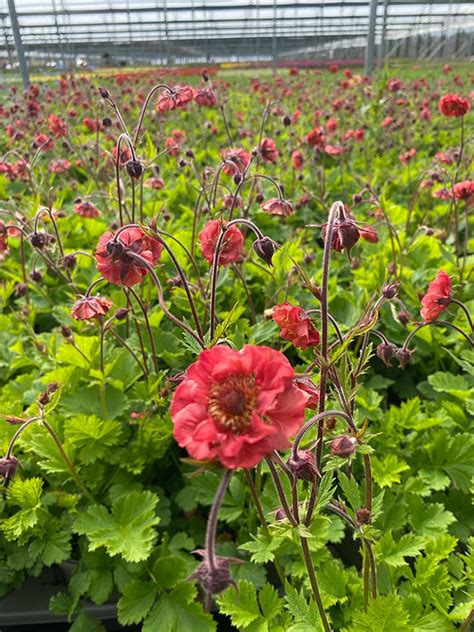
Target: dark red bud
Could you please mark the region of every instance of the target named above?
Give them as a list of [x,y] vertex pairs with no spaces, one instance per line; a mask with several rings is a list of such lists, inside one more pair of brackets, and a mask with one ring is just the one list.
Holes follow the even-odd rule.
[[103,87],[99,87],[98,89],[101,97],[105,99],[111,98],[110,97],[110,95],[109,90]]
[[365,507],[355,511],[355,517],[358,524],[370,524],[371,518],[371,512]]
[[391,360],[394,356],[397,350],[396,346],[391,343],[382,342],[377,346],[376,350],[376,354],[384,363],[387,367],[391,367]]
[[127,316],[130,310],[129,308],[120,308],[115,311],[114,316],[117,320],[124,320]]
[[387,284],[382,287],[382,296],[388,300],[392,299],[397,296],[400,283],[397,282],[393,283]]
[[272,258],[276,251],[279,246],[275,242],[268,237],[265,236],[254,241],[253,246],[254,251],[257,255],[262,260],[269,265],[272,266]]
[[338,456],[344,458],[348,457],[355,452],[356,446],[356,439],[352,437],[345,435],[340,435],[334,439],[331,443],[331,454],[334,456]]
[[405,368],[406,364],[410,361],[412,354],[408,349],[404,348],[401,348],[397,350],[395,354],[397,359],[399,363],[400,368]]
[[13,477],[15,473],[18,466],[18,459],[13,456],[7,456],[0,459],[0,476],[7,480]]
[[141,162],[137,160],[130,160],[126,163],[125,167],[128,174],[132,179],[136,179],[140,178],[143,173],[143,166]]
[[295,457],[290,457],[287,464],[295,477],[302,480],[313,482],[319,474],[316,464],[315,456],[312,452],[308,450],[298,451]]

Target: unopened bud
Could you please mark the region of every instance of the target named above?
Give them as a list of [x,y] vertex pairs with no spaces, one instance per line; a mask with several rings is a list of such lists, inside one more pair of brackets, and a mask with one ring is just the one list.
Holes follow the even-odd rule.
[[13,415],[9,415],[5,417],[5,421],[9,424],[12,425],[22,425],[26,420]]
[[110,97],[110,95],[109,90],[103,87],[99,87],[98,89],[101,97],[105,99],[111,98]]
[[62,325],[61,328],[61,334],[65,339],[69,339],[72,338],[72,329],[64,325]]
[[27,294],[28,290],[28,284],[26,283],[17,283],[15,287],[14,292],[16,296],[23,296]]
[[120,308],[115,311],[114,316],[117,320],[124,320],[127,316],[130,310],[129,308]]
[[338,456],[344,458],[348,457],[355,452],[356,446],[356,438],[345,435],[340,435],[334,439],[331,443],[331,454],[334,456]]
[[397,282],[393,283],[387,284],[382,287],[382,296],[388,300],[392,299],[397,296],[398,292],[399,284],[399,282]]
[[62,258],[61,262],[61,266],[66,269],[70,270],[74,269],[77,263],[76,255],[72,254],[67,254]]
[[313,482],[319,474],[316,464],[315,456],[311,451],[307,450],[298,451],[296,455],[289,458],[287,464],[294,476],[299,479]]
[[355,515],[356,520],[358,524],[369,524],[371,519],[371,513],[368,508],[364,507],[363,508],[356,510]]
[[216,594],[221,592],[234,583],[230,571],[230,559],[220,556],[216,556],[214,559],[214,567],[212,570],[206,561],[203,561],[188,579],[198,579],[201,585],[207,593]]
[[0,476],[7,480],[13,477],[17,469],[18,465],[18,459],[13,456],[7,456],[0,459]]
[[38,283],[42,282],[43,278],[43,276],[41,272],[37,270],[33,270],[30,275],[31,280],[37,283]]
[[104,127],[108,127],[112,126],[112,121],[109,117],[105,117],[102,119],[102,123]]
[[391,360],[394,356],[397,350],[397,347],[391,343],[382,342],[377,346],[376,350],[376,354],[384,363],[387,367],[391,367]]
[[264,236],[264,237],[256,239],[253,243],[253,248],[258,257],[266,263],[272,267],[272,258],[276,251],[279,246],[275,242],[268,237]]
[[400,368],[405,368],[406,364],[410,361],[412,354],[407,348],[401,348],[396,351],[395,355],[399,363]]
[[44,392],[39,395],[38,399],[38,403],[43,407],[47,405],[50,401],[53,394],[58,390],[59,386],[58,382],[54,382],[49,384]]
[[410,318],[409,313],[405,310],[401,310],[397,315],[397,319],[401,324],[405,326],[410,322]]
[[137,160],[130,160],[126,163],[125,167],[128,174],[132,179],[136,179],[140,178],[143,173],[143,166],[141,162]]
[[29,237],[29,240],[32,246],[36,248],[41,249],[44,247],[48,240],[48,236],[44,233],[37,232],[33,232]]
[[337,228],[337,232],[339,236],[343,248],[350,250],[357,242],[359,240],[360,234],[356,224],[352,219],[346,218],[340,222]]
[[290,116],[289,115],[285,115],[283,119],[283,122],[284,126],[288,127],[291,126],[292,121]]

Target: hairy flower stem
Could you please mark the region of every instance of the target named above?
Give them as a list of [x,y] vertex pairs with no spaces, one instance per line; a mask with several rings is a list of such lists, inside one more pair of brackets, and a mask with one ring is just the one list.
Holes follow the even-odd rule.
[[215,333],[216,319],[216,291],[219,268],[219,259],[220,251],[222,247],[225,235],[228,229],[233,225],[242,224],[251,228],[259,239],[263,238],[264,236],[256,225],[248,219],[238,218],[237,219],[230,221],[227,225],[222,227],[221,231],[216,243],[215,248],[211,272],[210,308],[210,337],[212,342]]
[[205,561],[209,569],[212,573],[216,571],[215,550],[215,544],[218,516],[218,515],[229,482],[233,474],[233,470],[226,470],[219,484],[209,515],[207,525],[205,540]]
[[453,329],[459,333],[474,347],[474,341],[461,329],[455,325],[446,321],[440,320],[435,321],[422,323],[415,328],[407,337],[403,345],[402,344],[402,349],[407,349],[409,344],[418,331],[424,327],[433,325],[436,326],[442,326],[447,327]]
[[74,466],[65,451],[59,438],[56,433],[44,417],[43,411],[41,411],[41,415],[32,418],[24,422],[18,429],[13,436],[10,442],[6,456],[6,458],[11,458],[14,446],[19,436],[23,433],[25,429],[33,423],[39,421],[46,429],[52,438],[58,449],[63,460],[73,479],[79,488],[90,501],[97,502],[94,498],[80,478]]
[[141,111],[139,117],[134,137],[134,145],[136,145],[139,139],[140,134],[145,114],[148,106],[151,99],[158,90],[163,89],[167,90],[169,94],[172,92],[171,88],[165,84],[160,84],[155,86],[154,86],[148,94],[146,98]]
[[106,404],[105,381],[105,373],[104,352],[105,330],[103,320],[101,316],[98,320],[99,334],[99,345],[100,367],[100,371],[102,375],[102,379],[99,386],[100,394],[100,408],[101,416],[104,420],[106,416]]
[[[258,516],[264,532],[269,540],[271,538],[270,534],[265,516],[256,487],[251,474],[248,469],[244,469],[244,474],[252,496]],[[278,558],[274,557],[273,564],[281,582],[284,585],[286,581],[284,573],[278,560]]]
[[190,327],[173,314],[168,308],[164,300],[162,287],[158,277],[153,267],[149,264],[147,260],[140,256],[139,254],[128,251],[129,256],[139,262],[141,266],[147,269],[150,275],[153,280],[157,290],[159,304],[164,313],[171,321],[190,335],[198,342],[202,349],[205,349],[205,344],[202,338]]
[[313,563],[307,539],[301,536],[300,537],[300,542],[306,567],[308,572],[309,577],[313,593],[314,600],[318,609],[325,632],[331,632],[331,628],[326,615],[319,590]]
[[294,527],[298,526],[298,523],[293,515],[287,500],[279,474],[273,462],[271,457],[266,457],[266,461],[270,471],[281,505],[289,521],[292,525]]
[[456,305],[462,309],[465,315],[468,322],[470,328],[473,333],[474,331],[474,324],[470,314],[469,311],[464,303],[456,299],[451,299],[451,303],[455,304]]

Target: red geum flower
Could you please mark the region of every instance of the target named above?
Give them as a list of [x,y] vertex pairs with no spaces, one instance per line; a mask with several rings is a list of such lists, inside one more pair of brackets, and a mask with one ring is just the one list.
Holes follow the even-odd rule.
[[138,227],[126,227],[114,233],[106,232],[100,238],[96,253],[97,267],[99,271],[109,282],[130,287],[140,282],[149,270],[130,255],[139,254],[149,265],[154,266],[159,259],[162,249],[161,244],[153,238],[148,236]]
[[250,155],[244,148],[230,148],[222,151],[221,155],[224,160],[227,161],[223,168],[224,173],[231,176],[237,174],[243,173],[250,163]]
[[452,286],[450,277],[443,271],[439,271],[434,279],[429,285],[427,292],[421,301],[423,307],[420,312],[422,317],[425,322],[434,322],[442,312],[446,310],[451,301],[452,291]]
[[[360,231],[355,221],[351,216],[348,215],[342,219],[337,219],[334,223],[332,239],[332,249],[341,253],[344,248],[351,249],[360,238]],[[322,225],[322,238],[324,242],[326,239],[327,223]]]
[[322,145],[324,142],[324,131],[322,127],[317,127],[310,131],[306,136],[306,140],[308,144],[312,147],[316,147]]
[[41,134],[36,135],[33,142],[33,146],[39,150],[44,152],[49,151],[53,149],[55,144],[53,139],[52,139],[42,132]]
[[48,115],[48,122],[50,131],[54,136],[59,137],[66,136],[67,132],[67,127],[64,121],[59,117],[53,114]]
[[[219,265],[228,265],[239,260],[241,256],[243,248],[244,240],[243,234],[237,226],[233,225],[226,230],[220,251],[218,261]],[[222,223],[218,220],[210,220],[204,227],[199,234],[202,255],[209,263],[213,262],[216,244],[222,229]]]
[[161,95],[158,100],[156,108],[159,113],[163,113],[178,108],[183,107],[191,101],[194,97],[194,89],[190,86],[175,86],[172,90]]
[[83,217],[90,218],[94,218],[100,216],[101,212],[92,202],[88,201],[79,201],[74,206],[74,212]]
[[395,119],[391,116],[387,116],[382,122],[381,127],[385,127],[383,128],[390,126],[394,120]]
[[371,243],[376,243],[379,241],[378,236],[376,229],[368,225],[364,225],[358,227],[360,235],[363,239]]
[[344,149],[342,146],[338,145],[333,145],[327,144],[324,146],[324,150],[328,155],[337,156],[341,155],[344,153]]
[[273,308],[272,318],[280,328],[280,337],[293,343],[295,347],[304,348],[315,346],[319,343],[320,338],[319,333],[315,328],[310,319],[301,307],[286,302]]
[[272,139],[264,138],[261,142],[259,147],[259,151],[262,158],[265,162],[275,163],[279,155],[279,151],[276,147],[276,143]]
[[314,410],[318,409],[319,397],[319,390],[311,379],[303,375],[297,375],[294,380],[294,384],[302,391],[306,394],[308,398],[306,402],[306,408]]
[[435,159],[442,163],[449,165],[453,164],[454,162],[454,157],[448,153],[442,152],[437,152],[435,155]]
[[402,163],[406,164],[411,161],[411,160],[416,154],[416,150],[415,148],[411,148],[411,149],[407,151],[400,155],[399,154],[399,159]]
[[326,129],[329,134],[333,134],[337,129],[338,128],[338,124],[336,120],[332,117],[327,120],[326,125]]
[[290,216],[293,212],[293,208],[290,202],[282,198],[272,198],[267,201],[263,202],[260,206],[265,213],[273,215],[284,216]]
[[470,102],[468,98],[463,98],[457,93],[455,94],[447,94],[441,97],[438,104],[438,111],[445,116],[450,117],[458,117],[463,116],[470,110]]
[[8,231],[7,227],[4,222],[0,220],[0,261],[8,254]]
[[452,198],[452,192],[445,188],[442,188],[437,190],[432,193],[432,197],[446,201],[451,200]]
[[195,96],[195,99],[199,106],[203,107],[214,107],[217,103],[217,98],[215,92],[210,88],[203,88],[198,91]]
[[106,298],[98,296],[84,296],[73,305],[71,313],[72,317],[77,320],[88,320],[105,316],[108,312],[112,305],[112,302]]
[[156,176],[153,176],[149,178],[144,182],[144,187],[149,188],[156,190],[162,189],[164,187],[164,183],[162,179]]
[[296,433],[303,422],[306,398],[293,383],[294,371],[283,354],[268,347],[247,345],[239,352],[221,344],[202,352],[195,363],[188,367],[184,379],[175,391],[170,410],[174,428],[174,439],[194,458],[200,460],[216,460],[229,469],[254,467],[267,455],[274,451],[287,449],[290,445],[290,437]]
[[474,181],[470,180],[466,180],[455,184],[453,187],[453,194],[456,199],[465,200],[469,200],[469,202],[474,195]]
[[294,150],[291,155],[292,165],[294,170],[300,170],[303,168],[304,162],[302,153],[298,150]]
[[51,173],[60,174],[65,172],[70,169],[71,165],[70,161],[66,159],[59,159],[51,161],[49,165],[49,170]]

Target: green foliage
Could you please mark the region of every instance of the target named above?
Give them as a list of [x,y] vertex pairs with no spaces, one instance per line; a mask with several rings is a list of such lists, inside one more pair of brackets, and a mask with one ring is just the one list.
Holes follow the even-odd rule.
[[99,505],[93,505],[76,517],[74,524],[74,531],[87,536],[90,550],[95,550],[103,545],[111,556],[121,554],[126,561],[135,562],[146,559],[151,552],[152,544],[156,537],[153,527],[160,521],[155,512],[158,500],[154,494],[148,491],[137,492],[122,495],[113,503],[110,511],[106,507]]

